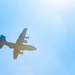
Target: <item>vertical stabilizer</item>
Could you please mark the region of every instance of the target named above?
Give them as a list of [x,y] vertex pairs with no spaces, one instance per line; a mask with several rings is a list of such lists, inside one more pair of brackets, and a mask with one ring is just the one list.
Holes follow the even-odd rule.
[[0,38],[0,47],[1,49],[4,45],[6,41],[5,38],[5,36],[1,35]]

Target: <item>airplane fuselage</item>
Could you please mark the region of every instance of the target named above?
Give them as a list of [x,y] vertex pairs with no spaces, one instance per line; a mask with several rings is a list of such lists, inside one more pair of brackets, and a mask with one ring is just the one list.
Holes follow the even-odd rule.
[[21,44],[12,43],[10,42],[6,42],[5,45],[10,46],[8,47],[13,48],[17,50],[27,50],[32,51],[37,49],[34,47],[35,46]]

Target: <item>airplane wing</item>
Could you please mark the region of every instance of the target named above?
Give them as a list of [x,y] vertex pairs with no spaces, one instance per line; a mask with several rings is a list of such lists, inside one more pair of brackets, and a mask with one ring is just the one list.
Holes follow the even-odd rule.
[[16,59],[17,59],[18,55],[20,51],[19,50],[15,50],[14,48],[13,54],[13,58]]
[[[26,44],[26,40],[23,39],[25,38],[29,38],[25,36],[27,31],[27,28],[24,28],[22,32],[16,42],[16,43],[18,46],[23,44],[24,41]],[[13,53],[14,57],[12,58],[16,59],[18,56],[18,54],[22,54],[24,53],[19,51],[21,50],[17,50],[15,48]]]
[[17,59],[18,55],[18,54],[22,54],[24,53],[19,51],[21,50],[15,49],[14,48],[13,54],[13,58],[16,59]]
[[20,44],[18,45],[24,44],[22,43],[26,40],[24,40],[27,30],[27,28],[24,28],[22,32],[16,42],[16,44]]

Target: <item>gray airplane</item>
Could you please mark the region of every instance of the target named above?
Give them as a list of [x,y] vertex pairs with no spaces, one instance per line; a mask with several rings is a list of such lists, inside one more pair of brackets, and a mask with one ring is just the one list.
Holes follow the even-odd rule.
[[26,45],[22,43],[27,43],[27,41],[23,39],[26,38],[24,39],[28,39],[30,38],[25,36],[26,34],[27,28],[24,28],[22,32],[16,42],[16,43],[7,42],[5,38],[5,36],[1,35],[0,40],[0,48],[1,48],[5,45],[6,45],[10,48],[13,48],[14,49],[13,54],[13,59],[17,59],[18,55],[19,54],[23,54],[23,52],[20,52],[24,50],[32,51],[37,49],[35,47],[31,45]]

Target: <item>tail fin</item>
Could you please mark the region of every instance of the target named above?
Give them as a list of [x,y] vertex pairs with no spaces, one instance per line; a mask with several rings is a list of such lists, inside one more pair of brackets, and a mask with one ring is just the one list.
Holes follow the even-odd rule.
[[6,41],[5,38],[5,36],[1,35],[0,38],[0,47],[1,49],[4,45]]

